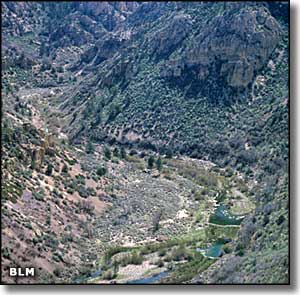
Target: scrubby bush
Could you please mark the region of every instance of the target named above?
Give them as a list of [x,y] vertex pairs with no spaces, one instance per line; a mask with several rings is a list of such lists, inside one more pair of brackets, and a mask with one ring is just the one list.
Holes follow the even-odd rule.
[[162,161],[160,157],[156,160],[156,166],[159,171],[162,169]]
[[164,261],[162,259],[158,259],[155,263],[158,267],[163,267],[164,265]]
[[104,155],[106,159],[110,160],[111,158],[111,152],[109,148],[110,147],[105,147],[104,150]]
[[94,146],[93,145],[89,140],[86,146],[86,149],[85,150],[87,154],[93,154],[95,150]]
[[121,147],[120,153],[120,157],[123,159],[126,159],[127,158],[126,151],[124,147]]
[[113,151],[113,156],[118,158],[120,155],[120,154],[119,150],[116,146]]
[[148,159],[147,164],[148,162],[148,168],[151,169],[153,168],[155,160],[153,156],[151,155]]
[[143,256],[138,253],[136,251],[131,254],[126,255],[120,260],[120,264],[123,266],[130,265],[128,264],[138,265],[142,264],[143,260]]
[[176,247],[173,249],[171,254],[172,260],[179,261],[183,259],[187,259],[189,255],[188,254],[186,249],[184,245],[180,245],[182,246]]
[[53,168],[52,164],[48,164],[46,169],[45,173],[47,176],[51,176],[52,174]]
[[61,171],[63,173],[68,173],[68,166],[65,164],[64,164]]
[[104,176],[107,172],[106,168],[104,167],[101,167],[97,168],[97,172],[96,170],[97,175],[102,176]]
[[78,192],[81,197],[86,198],[89,196],[88,190],[87,190],[85,186],[81,185],[79,185],[77,189]]

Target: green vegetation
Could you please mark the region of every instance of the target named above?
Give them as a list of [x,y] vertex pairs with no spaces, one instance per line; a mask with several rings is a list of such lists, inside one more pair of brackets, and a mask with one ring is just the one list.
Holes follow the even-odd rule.
[[107,169],[104,167],[101,167],[97,168],[97,172],[96,170],[97,175],[101,177],[102,176],[103,176],[107,173]]
[[148,159],[147,164],[148,162],[148,168],[151,169],[155,166],[154,165],[155,160],[153,156],[151,155]]
[[168,284],[177,283],[184,283],[188,282],[192,279],[198,274],[205,270],[216,261],[213,260],[205,257],[200,254],[194,256],[192,260],[183,264],[179,264],[167,279],[163,280],[163,283],[170,283]]
[[88,141],[86,147],[86,153],[89,154],[93,154],[95,150],[94,146],[93,145],[90,141]]
[[162,169],[162,161],[160,157],[156,160],[156,166],[159,171],[163,170]]
[[45,173],[47,176],[51,176],[52,174],[53,168],[52,164],[48,164],[46,169]]
[[126,159],[127,157],[126,151],[124,147],[122,146],[120,150],[120,155],[121,159]]
[[110,160],[111,158],[111,152],[110,148],[106,146],[104,149],[104,155],[107,160]]
[[[164,282],[185,283],[195,280],[200,283],[288,283],[289,197],[288,191],[289,117],[289,48],[288,5],[283,3],[249,3],[185,2],[118,4],[64,2],[8,3],[2,5],[2,36],[5,44],[2,55],[3,116],[1,130],[3,183],[2,194],[4,270],[9,267],[7,259],[25,265],[34,260],[40,268],[38,281],[66,283],[78,274],[87,278],[97,257],[103,257],[99,262],[104,269],[102,277],[107,280],[120,280],[119,269],[127,265],[152,265],[157,270],[170,270]],[[212,271],[203,272],[216,261],[195,251],[211,247],[220,242],[222,264]],[[122,239],[138,247],[108,247]],[[41,263],[42,259],[53,260],[53,274]],[[139,244],[148,240],[157,242]]]

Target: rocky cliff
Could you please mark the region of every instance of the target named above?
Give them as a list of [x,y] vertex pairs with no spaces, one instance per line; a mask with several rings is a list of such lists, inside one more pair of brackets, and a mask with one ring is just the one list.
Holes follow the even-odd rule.
[[[161,73],[162,77],[172,77],[180,81],[180,79],[188,81],[190,76],[195,77],[199,88],[208,95],[224,96],[224,92],[230,93],[233,90],[239,94],[246,90],[254,80],[257,74],[266,64],[279,41],[281,29],[277,21],[273,18],[265,7],[252,7],[244,8],[242,4],[230,5],[223,15],[217,16],[208,22],[200,33],[195,35],[191,46],[185,50],[181,59],[168,61],[162,68]],[[215,74],[214,79],[211,79],[211,73]],[[216,89],[217,93],[213,93],[212,89]],[[209,84],[206,80],[210,80]]]

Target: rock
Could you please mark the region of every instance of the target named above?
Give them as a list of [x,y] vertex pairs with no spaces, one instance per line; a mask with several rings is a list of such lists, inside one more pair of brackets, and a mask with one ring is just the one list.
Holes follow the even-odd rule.
[[41,147],[39,147],[35,149],[32,152],[32,161],[33,161],[36,168],[39,168],[43,162],[45,154],[45,149]]
[[41,231],[37,228],[35,229],[34,230],[35,234],[37,237],[41,237],[42,235]]
[[104,26],[107,30],[111,31],[122,22],[126,19],[126,17],[136,10],[140,4],[137,2],[107,2],[81,2],[79,8],[80,11],[94,18],[101,20]]
[[237,9],[234,5],[232,10],[214,18],[195,38],[194,45],[187,49],[183,58],[179,60],[172,60],[163,65],[161,72],[161,77],[183,77],[187,70],[192,70],[198,80],[206,82],[209,73],[214,73],[215,79],[215,84],[226,85],[224,86],[240,89],[246,88],[255,78],[256,73],[267,63],[280,38],[281,29],[276,20],[272,17],[267,9],[262,7],[256,8],[250,6],[243,9]]
[[55,143],[54,142],[54,135],[52,134],[47,134],[44,138],[42,146],[45,150],[46,152],[49,148],[50,147],[54,147]]
[[189,32],[192,24],[191,19],[189,15],[181,14],[174,17],[170,23],[161,29],[157,32],[155,32],[155,35],[151,35],[148,41],[149,42],[148,46],[151,54],[155,54],[162,55],[170,54],[176,47],[178,45],[182,42]]
[[159,242],[164,242],[168,240],[169,239],[165,236],[161,236],[163,235],[159,236],[158,236],[156,240]]
[[151,175],[153,178],[158,178],[160,176],[160,172],[157,170],[156,170],[152,172]]

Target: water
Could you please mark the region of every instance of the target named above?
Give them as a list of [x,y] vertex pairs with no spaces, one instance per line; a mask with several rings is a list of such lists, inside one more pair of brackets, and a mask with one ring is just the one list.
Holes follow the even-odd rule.
[[[209,222],[220,225],[240,225],[244,217],[245,216],[240,216],[229,213],[225,205],[220,205],[215,211],[213,215],[210,217]],[[202,253],[204,256],[212,258],[217,258],[221,256],[222,252],[222,246],[225,244],[218,242],[213,245],[207,248],[203,249],[197,248],[196,251]],[[128,284],[153,284],[159,282],[159,280],[167,276],[168,272],[165,271],[158,274],[154,275],[150,277],[133,280],[126,283]],[[78,284],[86,282],[87,280],[96,278],[100,276],[102,272],[101,268],[96,270],[96,271],[86,276],[76,279],[74,282]]]
[[100,268],[98,269],[92,273],[86,276],[81,277],[75,280],[75,283],[80,284],[86,282],[88,280],[96,278],[100,276],[102,272],[102,269]]
[[197,248],[196,251],[202,253],[204,256],[212,258],[217,258],[221,256],[222,252],[222,246],[225,244],[221,243],[217,243],[205,249],[203,249]]
[[128,280],[127,284],[153,284],[159,282],[159,280],[167,276],[168,272],[169,271],[164,271],[162,272],[147,278],[143,278],[135,280],[129,281]]
[[229,213],[225,205],[220,205],[215,211],[213,215],[210,216],[209,222],[212,223],[220,225],[240,225],[244,217],[245,216],[232,215],[234,214]]
[[[169,273],[166,271],[159,273],[150,277],[144,278],[139,279],[126,282],[126,284],[151,284],[156,283],[161,279],[167,275]],[[86,282],[91,279],[97,278],[101,275],[102,271],[103,270],[99,269],[94,272],[86,276],[76,279],[75,282],[77,284],[81,284]]]

